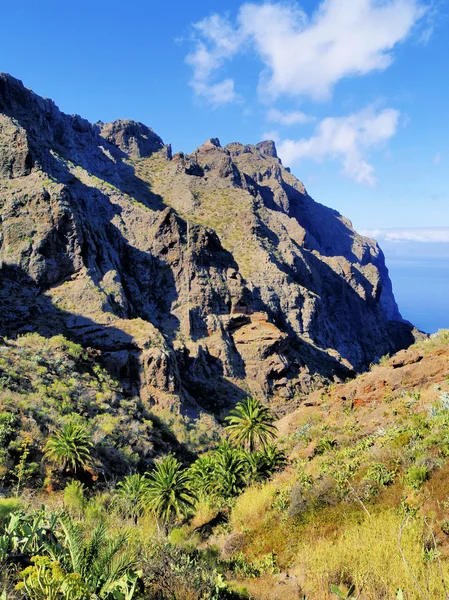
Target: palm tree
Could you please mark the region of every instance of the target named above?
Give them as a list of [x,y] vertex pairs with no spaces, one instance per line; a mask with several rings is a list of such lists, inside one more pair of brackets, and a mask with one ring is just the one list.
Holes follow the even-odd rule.
[[285,452],[271,444],[262,449],[252,453],[250,452],[246,453],[246,458],[250,473],[250,477],[252,480],[259,481],[270,477],[275,471],[279,470],[285,466],[287,462]]
[[142,514],[145,508],[147,496],[149,491],[149,479],[142,475],[138,474],[134,474],[125,477],[117,486],[117,497],[120,505],[131,518],[136,522],[138,517]]
[[189,480],[192,488],[199,497],[205,497],[212,495],[216,481],[216,466],[214,458],[216,452],[212,452],[206,455],[201,456],[191,465],[188,471]]
[[273,418],[267,406],[263,405],[260,401],[250,397],[239,403],[235,407],[225,419],[229,424],[226,428],[230,438],[239,444],[248,448],[250,452],[254,451],[258,444],[265,448],[270,441],[276,437],[277,429],[272,423]]
[[62,472],[71,470],[75,473],[80,469],[85,469],[91,464],[91,451],[93,443],[85,428],[81,425],[70,422],[65,424],[61,430],[56,432],[48,438],[44,451],[44,456],[60,467]]
[[214,453],[214,481],[212,489],[214,495],[226,499],[238,494],[246,487],[248,472],[248,467],[244,453],[239,449],[231,447],[228,442],[223,442]]
[[189,476],[187,471],[183,469],[181,464],[174,456],[169,455],[156,465],[155,469],[149,474],[149,478],[148,491],[146,495],[147,505],[155,513],[157,520],[163,524],[166,530],[171,523],[177,518],[181,518],[188,510],[194,506],[195,498],[189,484]]
[[128,535],[123,533],[113,537],[108,536],[105,523],[100,523],[92,532],[90,536],[86,536],[81,524],[74,524],[70,516],[62,514],[59,519],[64,539],[61,548],[56,549],[52,558],[60,561],[62,567],[66,573],[78,573],[89,592],[89,597],[102,598],[117,598],[116,593],[126,590],[131,598],[137,581],[137,576],[134,570],[137,558],[128,550]]

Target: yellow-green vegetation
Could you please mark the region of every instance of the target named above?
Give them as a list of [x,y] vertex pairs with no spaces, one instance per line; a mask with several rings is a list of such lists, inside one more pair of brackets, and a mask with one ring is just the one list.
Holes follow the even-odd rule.
[[[154,424],[154,419],[138,398],[126,397],[120,387],[99,364],[97,357],[91,356],[80,346],[60,336],[47,339],[35,334],[30,334],[15,340],[4,340],[0,345],[0,477],[4,485],[23,487],[29,479],[35,485],[53,486],[62,472],[75,472],[84,466],[94,479],[103,474],[124,474],[130,470],[149,466],[165,436]],[[44,454],[49,460],[42,461]],[[92,449],[92,460],[88,459]]]
[[[166,205],[171,207],[184,219],[188,222],[212,228],[217,233],[224,248],[232,252],[238,263],[240,271],[244,277],[249,277],[254,270],[259,268],[264,251],[261,243],[255,238],[248,236],[248,231],[254,226],[255,200],[247,191],[233,187],[229,188],[229,183],[218,179],[211,185],[186,176],[187,180],[180,180],[174,166],[162,155],[156,153],[149,157],[139,159],[132,162],[137,176],[150,185],[152,192],[160,195]],[[190,198],[180,201],[180,197],[185,198],[187,187]]]
[[[377,401],[357,406],[335,398],[333,386],[322,392],[320,405],[306,406],[277,423],[277,437],[272,415],[257,399],[247,399],[236,406],[223,426],[222,439],[196,446],[198,454],[175,455],[168,443],[156,452],[153,443],[157,430],[162,437],[164,428],[136,400],[132,401],[83,348],[60,337],[48,339],[30,335],[1,344],[0,440],[5,497],[0,499],[0,578],[7,598],[100,598],[214,600],[238,598],[330,600],[336,598],[433,600],[448,598],[449,577],[449,371],[425,382],[420,390],[403,385],[401,393],[386,391],[383,403]],[[444,332],[410,350],[446,356],[449,334]],[[124,437],[132,447],[137,459],[118,452]],[[105,440],[117,463],[106,461]],[[385,358],[377,369],[392,368]],[[142,452],[146,442],[152,448],[148,455]],[[147,420],[150,429],[141,429]]]

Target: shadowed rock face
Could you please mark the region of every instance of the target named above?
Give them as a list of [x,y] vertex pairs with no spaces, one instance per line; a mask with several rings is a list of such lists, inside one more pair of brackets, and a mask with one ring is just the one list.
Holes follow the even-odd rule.
[[282,166],[272,141],[251,146],[234,143],[223,148],[214,137],[190,155],[179,153],[172,158],[170,149],[150,128],[132,121],[93,125],[78,116],[64,115],[52,101],[39,97],[9,75],[0,75],[0,334],[14,335],[35,330],[47,335],[61,332],[102,351],[106,366],[133,391],[150,403],[193,411],[204,409],[218,413],[249,392],[280,402],[302,395],[326,378],[346,377],[384,354],[406,346],[414,340],[411,325],[401,320],[382,253],[375,241],[357,235],[347,219],[310,198],[302,184]]

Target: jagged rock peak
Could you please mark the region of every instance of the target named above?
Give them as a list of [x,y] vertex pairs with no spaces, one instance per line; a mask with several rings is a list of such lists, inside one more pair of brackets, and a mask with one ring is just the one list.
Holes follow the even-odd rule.
[[164,148],[164,144],[162,140],[152,129],[141,123],[131,120],[117,120],[110,123],[100,125],[100,135],[108,141],[116,146],[132,158],[139,158],[146,157]]
[[275,158],[279,158],[278,157],[276,146],[274,141],[272,140],[267,140],[259,142],[255,146],[255,147],[261,154]]
[[211,138],[208,140],[198,148],[198,151],[206,151],[221,148],[221,146],[220,142],[218,138]]

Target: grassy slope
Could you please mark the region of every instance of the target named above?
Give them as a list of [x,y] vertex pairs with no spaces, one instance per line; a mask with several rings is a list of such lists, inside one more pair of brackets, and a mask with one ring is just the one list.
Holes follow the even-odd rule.
[[[199,504],[193,517],[171,533],[171,540],[179,547],[196,547],[221,556],[221,567],[239,590],[246,588],[250,596],[259,600],[301,598],[304,593],[309,600],[323,600],[336,597],[329,592],[331,583],[344,588],[354,582],[362,600],[394,599],[397,587],[406,590],[405,598],[445,598],[441,573],[449,585],[449,459],[449,334],[445,332],[377,365],[354,381],[315,392],[299,410],[279,421],[279,443],[289,455],[289,466],[266,483],[251,486],[230,504],[229,522],[217,526],[205,541],[193,530],[215,516],[217,509],[205,500]],[[125,397],[116,382],[111,380],[92,355],[61,337],[46,339],[34,334],[0,344],[0,460],[2,483],[11,490],[17,485],[17,470],[25,439],[31,452],[27,462],[29,481],[22,480],[22,500],[30,509],[44,503],[58,510],[64,504],[63,492],[53,491],[47,484],[58,479],[41,460],[43,447],[50,431],[75,418],[86,424],[95,440],[96,471],[119,475],[150,463],[153,457],[169,450],[161,430],[138,400]],[[75,506],[88,528],[100,519],[106,521],[110,531],[127,530],[139,548],[155,538],[156,530],[151,513],[141,518],[137,527],[114,508],[114,488],[100,481],[88,492],[89,500],[82,510]]]
[[[217,536],[215,540],[224,551],[232,538],[248,564],[256,562],[275,552],[276,566],[259,579],[241,579],[257,599],[289,598],[301,593],[318,600],[336,597],[329,593],[331,583],[345,588],[354,582],[363,599],[395,598],[396,588],[405,588],[407,598],[445,598],[440,569],[449,583],[449,415],[449,336],[447,332],[418,344],[402,354],[407,364],[400,366],[400,357],[386,360],[352,383],[336,386],[312,395],[309,404],[278,422],[282,442],[290,457],[290,466],[268,483],[247,489],[237,500],[231,514],[231,531]],[[405,560],[401,556],[399,537],[403,529],[401,545]],[[351,400],[347,399],[353,389],[358,391]]]

